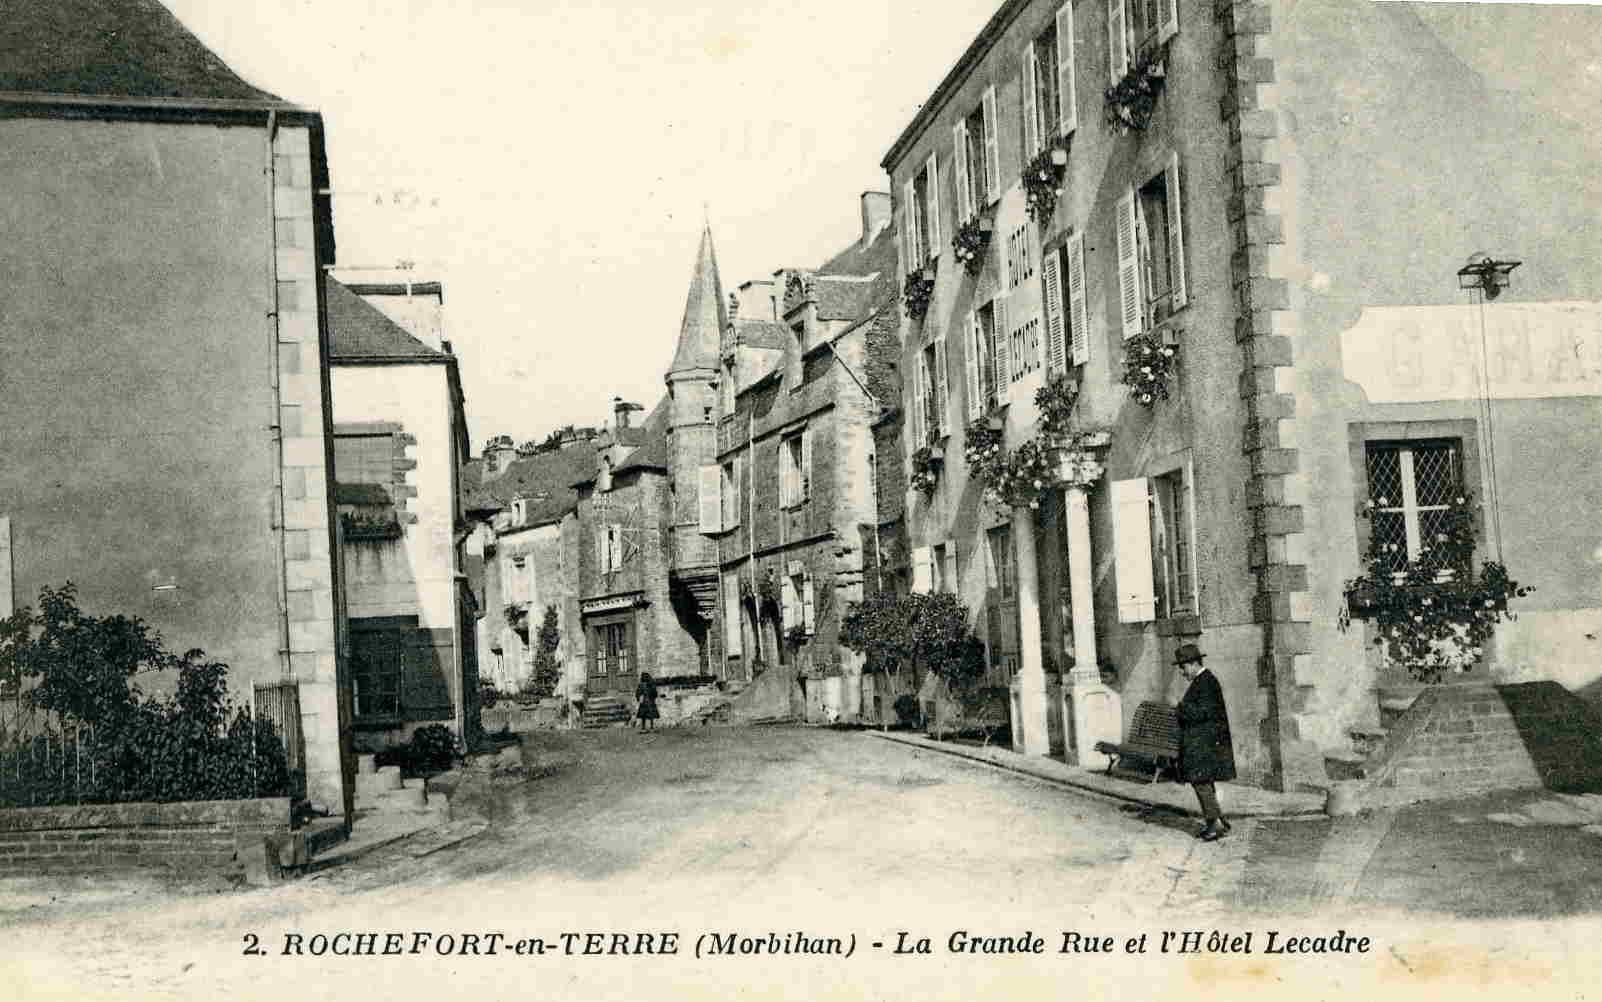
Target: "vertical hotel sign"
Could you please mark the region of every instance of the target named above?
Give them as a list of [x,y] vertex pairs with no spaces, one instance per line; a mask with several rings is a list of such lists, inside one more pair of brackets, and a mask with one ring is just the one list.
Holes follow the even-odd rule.
[[1341,334],[1344,376],[1361,387],[1371,403],[1407,403],[1473,399],[1485,392],[1483,373],[1489,376],[1489,395],[1494,399],[1602,396],[1602,302],[1488,304],[1473,306],[1382,307],[1365,309],[1355,325]]

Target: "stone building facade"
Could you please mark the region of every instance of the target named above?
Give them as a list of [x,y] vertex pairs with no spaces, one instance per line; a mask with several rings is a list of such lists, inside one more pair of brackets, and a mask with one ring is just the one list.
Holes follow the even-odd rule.
[[[1118,740],[1140,701],[1178,697],[1171,652],[1182,642],[1200,643],[1225,688],[1242,776],[1281,788],[1327,781],[1326,762],[1351,754],[1354,732],[1372,733],[1395,669],[1379,662],[1362,620],[1343,630],[1341,613],[1371,530],[1361,511],[1394,481],[1410,500],[1382,504],[1412,549],[1440,491],[1476,497],[1474,561],[1505,560],[1514,576],[1538,587],[1470,675],[1502,680],[1555,677],[1576,688],[1594,682],[1598,536],[1593,502],[1597,494],[1598,391],[1596,220],[1575,221],[1564,205],[1595,202],[1594,140],[1566,116],[1558,93],[1501,94],[1468,60],[1474,37],[1531,47],[1514,11],[1486,12],[1498,22],[1466,26],[1418,4],[1015,0],[1003,3],[883,159],[895,196],[902,274],[929,291],[928,309],[903,327],[903,455],[944,455],[932,490],[906,492],[912,586],[956,591],[987,625],[993,681],[1010,686],[1014,741],[1022,751],[1096,765],[1095,741]],[[970,438],[995,429],[1010,452],[1031,441],[1046,447],[1037,506],[988,503],[964,455]],[[1472,251],[1528,256],[1513,290],[1481,309],[1454,276]],[[1176,365],[1160,390],[1125,386],[1126,361],[1148,347]],[[1044,438],[1035,395],[1048,383],[1072,403],[1068,437]],[[959,261],[954,239],[982,246],[973,274]],[[1508,156],[1538,134],[1542,156]]]

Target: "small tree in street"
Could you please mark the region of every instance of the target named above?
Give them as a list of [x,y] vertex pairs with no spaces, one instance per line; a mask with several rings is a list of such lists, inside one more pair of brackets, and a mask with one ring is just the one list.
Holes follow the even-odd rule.
[[961,693],[971,689],[984,672],[983,645],[969,628],[968,613],[954,595],[947,593],[898,595],[883,592],[866,601],[851,604],[841,625],[840,643],[865,656],[868,670],[884,673],[892,705],[901,686],[901,669],[910,666],[915,678],[920,664],[940,679],[950,692]]
[[556,654],[560,641],[557,611],[555,605],[547,605],[537,636],[537,643],[530,692],[537,699],[544,699],[553,694],[560,679],[560,666]]

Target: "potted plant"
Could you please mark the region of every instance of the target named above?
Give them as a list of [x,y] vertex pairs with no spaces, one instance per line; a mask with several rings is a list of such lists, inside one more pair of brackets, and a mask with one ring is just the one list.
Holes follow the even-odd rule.
[[909,318],[920,321],[926,313],[932,297],[934,281],[931,267],[909,272],[905,277],[903,285],[903,304]]
[[[1510,599],[1527,596],[1534,588],[1511,580],[1503,563],[1486,561],[1475,572],[1471,561],[1476,530],[1471,496],[1466,492],[1453,495],[1442,517],[1438,518],[1432,538],[1420,542],[1416,556],[1407,556],[1404,545],[1374,532],[1363,562],[1363,573],[1345,583],[1347,601],[1338,618],[1338,627],[1344,631],[1355,617],[1369,621],[1373,642],[1387,663],[1404,668],[1413,679],[1426,684],[1438,683],[1446,675],[1466,673],[1480,661],[1499,621],[1516,618],[1509,608]],[[1370,520],[1375,510],[1391,507],[1388,497],[1368,499],[1360,513]]]
[[952,239],[953,252],[956,260],[962,264],[969,276],[977,276],[982,270],[987,249],[991,238],[993,226],[988,216],[981,214],[968,219],[959,226]]
[[1021,178],[1024,187],[1027,210],[1031,219],[1037,223],[1043,224],[1051,218],[1062,194],[1071,137],[1060,137],[1029,160],[1022,171]]
[[936,452],[941,447],[932,444],[921,447],[912,453],[910,481],[912,487],[927,497],[932,495],[938,483],[939,471],[943,458],[943,449],[937,456]]
[[1122,382],[1130,388],[1131,397],[1147,408],[1154,407],[1158,399],[1169,399],[1168,385],[1173,373],[1179,350],[1176,344],[1167,344],[1160,333],[1148,331],[1126,340]]
[[1132,62],[1123,77],[1104,92],[1106,125],[1117,133],[1142,130],[1147,126],[1165,82],[1165,49],[1161,46],[1153,46],[1140,53]]

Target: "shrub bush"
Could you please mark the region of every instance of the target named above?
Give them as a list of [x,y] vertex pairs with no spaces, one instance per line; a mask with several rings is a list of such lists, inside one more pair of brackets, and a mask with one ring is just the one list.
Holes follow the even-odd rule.
[[[74,803],[163,802],[299,795],[304,777],[289,775],[284,747],[273,723],[233,704],[228,696],[225,663],[206,661],[198,648],[178,657],[165,649],[158,634],[137,618],[86,616],[77,608],[72,584],[42,590],[38,612],[27,606],[0,622],[0,668],[20,679],[38,679],[22,697],[32,709],[45,711],[46,722],[36,734],[9,737],[0,751],[0,806],[33,806]],[[178,673],[176,692],[170,697],[147,697],[132,681],[136,672],[175,669]]]
[[410,743],[410,761],[413,771],[420,773],[435,773],[450,770],[458,754],[458,743],[456,737],[444,724],[431,724],[420,728],[413,733]]

